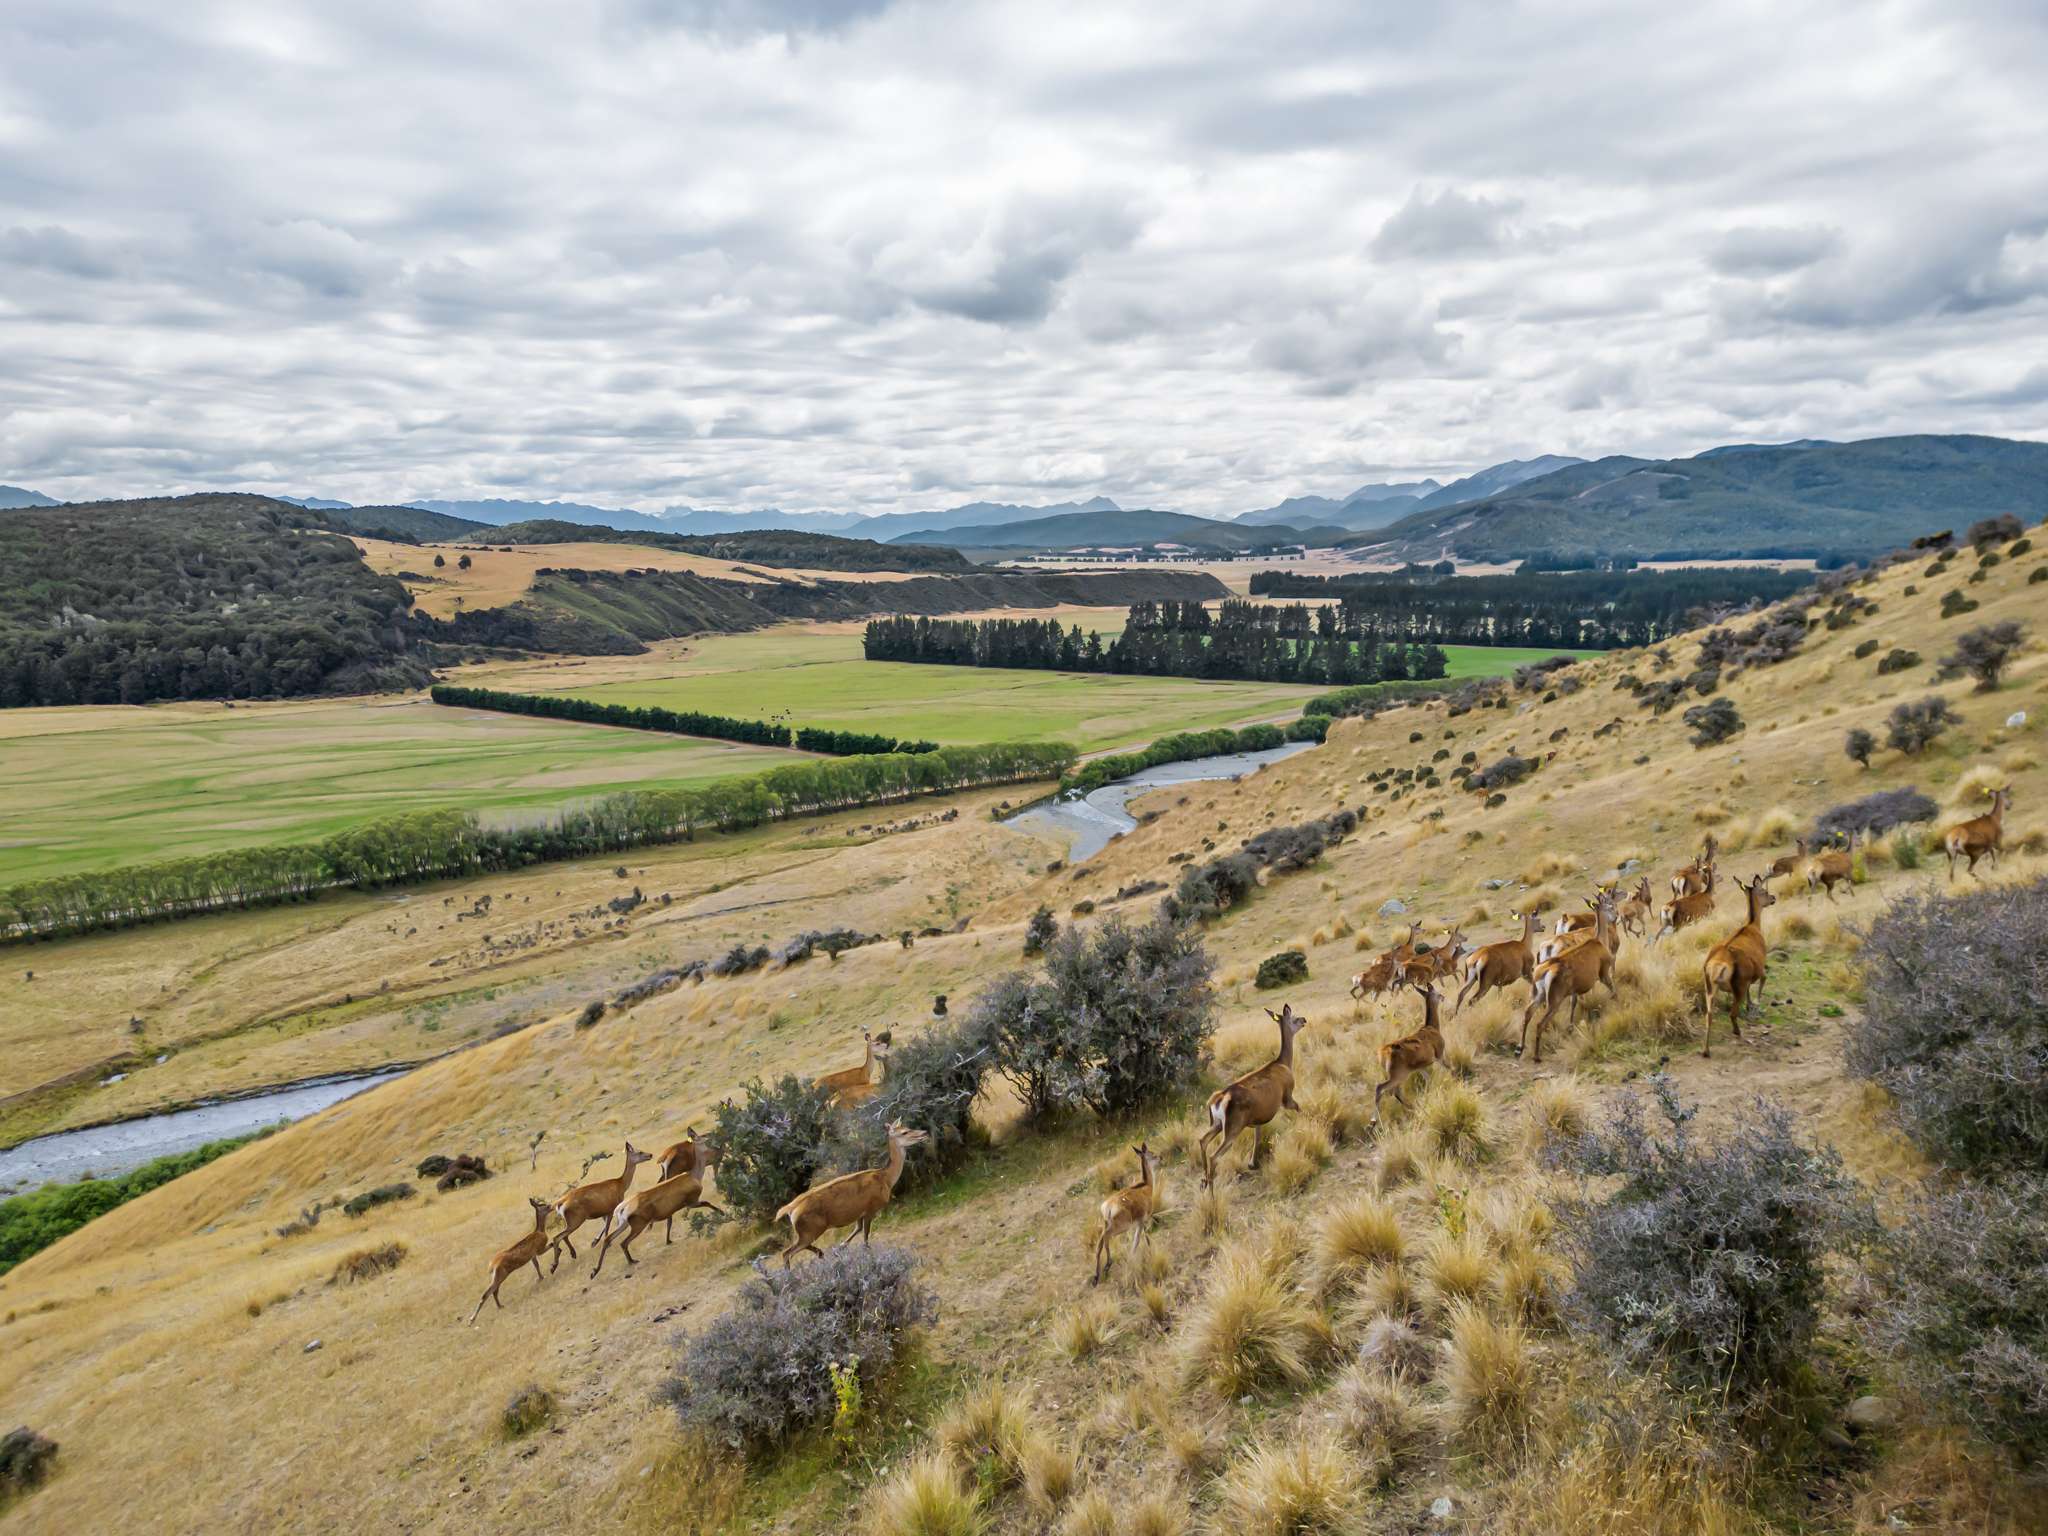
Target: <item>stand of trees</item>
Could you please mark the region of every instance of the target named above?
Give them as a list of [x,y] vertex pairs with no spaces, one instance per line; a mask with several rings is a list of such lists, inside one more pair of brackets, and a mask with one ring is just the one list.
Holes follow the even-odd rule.
[[1537,575],[1525,569],[1513,575],[1439,578],[1424,568],[1405,573],[1327,577],[1275,570],[1256,573],[1249,584],[1252,595],[1334,600],[1338,631],[1389,643],[1408,643],[1610,649],[1654,645],[1698,623],[1697,612],[1775,602],[1812,584],[1812,574],[1760,568],[1703,568],[1656,572],[1576,571]]
[[562,695],[531,695],[452,685],[435,685],[429,695],[437,704],[735,741],[842,756],[933,752],[938,745],[931,741],[900,739],[883,734],[810,727],[793,728],[783,723],[721,716],[701,712],[606,704]]
[[487,827],[471,812],[448,810],[413,813],[370,822],[316,843],[256,848],[25,882],[0,891],[0,942],[71,935],[155,920],[304,900],[331,888],[373,889],[607,853],[638,846],[690,840],[700,833],[735,831],[778,820],[980,786],[1058,778],[1076,760],[1074,748],[1058,741],[942,747],[934,751],[798,760],[762,772],[691,787],[622,791],[519,827]]
[[1384,642],[1337,606],[1274,605],[1225,600],[1213,615],[1203,602],[1170,600],[1133,603],[1123,633],[1105,644],[1099,634],[1063,627],[1054,619],[935,620],[898,615],[868,623],[863,652],[869,660],[1318,684],[1338,687],[1394,680],[1441,678],[1447,673],[1447,658],[1435,643]]
[[1158,739],[1138,751],[1096,757],[1069,770],[1061,780],[1061,790],[1085,792],[1162,763],[1265,750],[1293,742],[1323,742],[1331,723],[1329,716],[1309,714],[1281,726],[1259,724],[1237,729],[1222,727],[1206,731],[1179,733]]

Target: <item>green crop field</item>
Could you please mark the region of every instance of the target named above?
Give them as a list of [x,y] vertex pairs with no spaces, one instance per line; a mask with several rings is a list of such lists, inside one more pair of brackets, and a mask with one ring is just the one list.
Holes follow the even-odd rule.
[[348,825],[403,811],[457,806],[489,812],[558,805],[619,787],[697,782],[766,768],[796,755],[768,748],[438,707],[420,700],[369,699],[226,709],[215,703],[0,711],[0,882],[259,844],[311,840]]

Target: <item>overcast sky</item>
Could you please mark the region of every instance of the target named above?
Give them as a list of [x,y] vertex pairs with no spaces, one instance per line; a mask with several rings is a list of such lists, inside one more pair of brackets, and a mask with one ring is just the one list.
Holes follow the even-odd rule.
[[1545,452],[1683,454],[1722,442],[1949,430],[2048,438],[2048,15],[2038,0],[1724,4],[1155,4],[877,0],[598,0],[595,4],[10,0],[0,7],[0,479],[66,497],[219,487],[375,499],[542,495],[612,504],[892,511],[984,498],[1043,503],[1090,494],[1214,514]]

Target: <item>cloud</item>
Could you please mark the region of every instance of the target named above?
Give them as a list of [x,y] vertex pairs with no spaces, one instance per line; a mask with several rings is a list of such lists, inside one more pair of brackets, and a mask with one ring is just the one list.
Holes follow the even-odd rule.
[[1819,226],[1788,227],[1748,226],[1727,230],[1706,255],[1709,267],[1720,274],[1734,276],[1772,276],[1805,267],[1836,251],[1841,240],[1838,231]]
[[1449,257],[1493,250],[1507,239],[1507,223],[1512,207],[1481,197],[1468,197],[1450,188],[1429,196],[1418,186],[1405,204],[1383,224],[1370,246],[1373,255],[1383,260]]

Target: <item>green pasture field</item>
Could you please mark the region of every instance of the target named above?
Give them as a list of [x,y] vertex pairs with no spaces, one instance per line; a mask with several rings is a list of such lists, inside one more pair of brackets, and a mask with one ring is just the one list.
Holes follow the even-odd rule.
[[260,844],[314,840],[346,826],[402,811],[457,807],[489,812],[553,806],[625,787],[686,784],[755,771],[799,756],[779,749],[439,707],[420,699],[373,698],[266,705],[174,704],[142,708],[107,706],[0,711],[0,883]]

